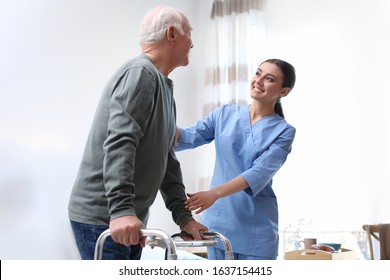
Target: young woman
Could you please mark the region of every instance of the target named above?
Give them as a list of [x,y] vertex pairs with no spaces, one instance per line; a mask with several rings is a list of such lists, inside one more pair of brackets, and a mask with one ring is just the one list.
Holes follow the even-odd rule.
[[[260,64],[250,84],[250,95],[253,100],[251,105],[224,105],[214,111],[191,127],[186,129],[177,128],[177,151],[195,148],[201,145],[209,143],[214,140],[216,152],[215,169],[209,190],[188,195],[186,206],[189,210],[199,213],[204,212],[201,217],[201,222],[212,232],[218,232],[226,236],[232,244],[235,259],[276,259],[278,251],[278,209],[276,196],[272,188],[272,178],[285,162],[291,150],[295,134],[295,128],[286,122],[282,110],[280,99],[288,95],[294,86],[295,82],[295,69],[291,64],[279,59],[269,59]],[[224,259],[223,246],[208,247],[208,259]]]

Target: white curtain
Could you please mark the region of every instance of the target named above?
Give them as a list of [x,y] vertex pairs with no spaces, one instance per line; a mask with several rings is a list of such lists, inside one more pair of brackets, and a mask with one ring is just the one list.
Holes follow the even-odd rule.
[[264,30],[262,9],[262,0],[215,0],[213,3],[209,27],[205,81],[205,93],[203,112],[205,114],[217,107],[225,103],[245,104],[248,102],[249,90],[249,81],[259,62],[259,58],[264,52]]

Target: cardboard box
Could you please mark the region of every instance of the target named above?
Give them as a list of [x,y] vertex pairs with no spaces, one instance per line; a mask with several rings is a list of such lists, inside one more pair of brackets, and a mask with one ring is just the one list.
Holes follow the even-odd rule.
[[288,260],[351,260],[356,259],[356,257],[353,251],[343,248],[341,248],[340,252],[330,252],[319,250],[309,249],[301,250],[297,250],[286,252],[285,253],[285,259]]

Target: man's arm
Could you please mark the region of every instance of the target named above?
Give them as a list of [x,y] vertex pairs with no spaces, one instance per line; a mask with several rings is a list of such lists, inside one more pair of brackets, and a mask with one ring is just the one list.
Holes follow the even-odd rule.
[[166,206],[172,213],[172,217],[175,223],[179,225],[181,230],[183,230],[190,234],[196,239],[200,240],[202,237],[200,231],[207,231],[207,228],[195,221],[190,211],[186,209],[184,203],[186,199],[185,188],[183,183],[181,170],[179,161],[177,160],[173,147],[169,152],[167,168],[166,174],[160,189],[161,194],[165,202]]
[[108,201],[108,211],[111,218],[110,225],[111,235],[114,241],[126,245],[135,244],[139,243],[138,229],[143,226],[142,222],[136,217],[134,204],[135,190],[136,187],[133,181],[135,166],[135,158],[138,145],[140,139],[143,135],[148,123],[152,108],[154,93],[153,78],[147,70],[138,67],[134,69],[129,69],[127,75],[116,86],[110,101],[110,115],[108,125],[107,138],[103,146],[105,154],[104,159],[104,183],[106,190],[106,194]]

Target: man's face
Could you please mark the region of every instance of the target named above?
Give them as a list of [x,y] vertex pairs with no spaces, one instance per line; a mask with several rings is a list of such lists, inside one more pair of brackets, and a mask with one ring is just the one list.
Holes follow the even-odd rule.
[[175,54],[177,59],[180,66],[185,66],[189,64],[189,54],[190,50],[193,46],[191,37],[191,33],[192,29],[187,19],[185,18],[183,22],[183,25],[184,35],[182,35],[178,33],[178,43],[175,50]]

